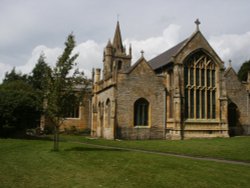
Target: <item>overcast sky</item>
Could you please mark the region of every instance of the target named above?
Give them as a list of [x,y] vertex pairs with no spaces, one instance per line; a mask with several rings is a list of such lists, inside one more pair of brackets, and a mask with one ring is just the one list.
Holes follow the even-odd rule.
[[57,57],[61,54],[64,47],[64,43],[68,35],[73,32],[76,38],[77,44],[75,51],[80,53],[78,60],[79,67],[84,70],[88,76],[93,67],[102,67],[102,56],[103,50],[108,40],[113,38],[118,13],[124,45],[128,46],[131,42],[133,51],[133,62],[135,62],[140,55],[140,51],[144,50],[144,56],[149,60],[159,54],[190,36],[195,30],[195,26],[194,22],[198,17],[201,21],[200,30],[227,66],[230,58],[232,61],[233,67],[237,70],[243,62],[250,59],[250,0],[244,0],[173,0],[83,0],[0,0],[0,81],[4,76],[5,72],[9,71],[14,67],[23,73],[30,73],[36,63],[39,56],[42,52],[45,54],[47,63],[51,66],[55,64]]

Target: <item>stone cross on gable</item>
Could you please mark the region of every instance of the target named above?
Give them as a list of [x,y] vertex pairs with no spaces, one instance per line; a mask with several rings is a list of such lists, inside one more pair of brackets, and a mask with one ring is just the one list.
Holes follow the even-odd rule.
[[141,50],[141,57],[144,57],[144,52],[145,51]]
[[195,22],[194,22],[196,25],[198,31],[199,29],[199,25],[201,24],[198,18],[197,18]]
[[233,60],[229,59],[229,67],[232,67],[232,61]]

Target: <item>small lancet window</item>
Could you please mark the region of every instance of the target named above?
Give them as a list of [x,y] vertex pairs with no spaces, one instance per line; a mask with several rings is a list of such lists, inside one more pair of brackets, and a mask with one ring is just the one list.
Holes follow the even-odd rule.
[[122,61],[120,59],[118,62],[118,70],[121,70],[122,68]]

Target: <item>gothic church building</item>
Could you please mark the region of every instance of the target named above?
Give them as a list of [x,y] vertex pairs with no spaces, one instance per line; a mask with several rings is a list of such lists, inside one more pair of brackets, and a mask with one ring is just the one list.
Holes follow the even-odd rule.
[[[239,135],[250,135],[250,71],[248,74],[248,80],[245,82],[240,82],[234,69],[230,65],[226,70],[223,62],[209,44],[199,29],[199,22],[197,19],[195,32],[188,38],[154,58],[148,61],[143,57],[143,53],[136,63],[131,64],[132,54],[132,48],[127,49],[123,46],[119,22],[117,22],[113,41],[108,41],[103,54],[103,70],[96,68],[93,72],[92,82],[93,80],[92,91],[89,87],[88,94],[80,105],[76,105],[73,109],[68,109],[69,114],[60,128],[63,131],[73,128],[79,130],[90,128],[92,137],[99,137],[109,139],[174,139],[197,138],[225,137]],[[41,117],[41,129],[46,128],[49,124],[45,117]]]
[[199,29],[198,21],[196,30],[190,37],[154,58],[148,61],[142,56],[131,66],[132,51],[131,46],[127,51],[122,43],[122,39],[119,22],[117,22],[116,28],[113,40],[108,42],[104,50],[103,59],[103,70],[99,69],[95,69],[93,76],[93,82],[91,118],[91,135],[108,139],[175,139],[211,137],[229,137],[228,116],[228,97],[226,87],[226,83],[224,63],[209,44]]

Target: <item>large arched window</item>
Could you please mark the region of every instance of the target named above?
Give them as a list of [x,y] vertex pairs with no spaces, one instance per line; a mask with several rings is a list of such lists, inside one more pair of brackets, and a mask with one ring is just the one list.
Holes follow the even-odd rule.
[[149,107],[149,103],[146,99],[142,98],[138,99],[134,104],[134,126],[148,126],[148,121]]
[[184,65],[184,74],[185,96],[185,118],[190,119],[215,119],[216,117],[216,65],[214,61],[207,55],[204,52],[200,51],[190,56],[185,62]]

